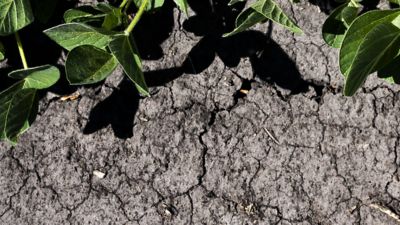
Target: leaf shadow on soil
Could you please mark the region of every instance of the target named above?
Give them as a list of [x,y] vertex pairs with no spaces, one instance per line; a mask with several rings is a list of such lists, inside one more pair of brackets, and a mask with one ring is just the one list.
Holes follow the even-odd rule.
[[[180,67],[145,72],[146,83],[151,87],[161,86],[183,75],[196,75],[207,69],[213,62],[218,55],[226,67],[232,68],[238,66],[242,58],[249,58],[255,76],[266,82],[288,90],[294,95],[308,91],[310,86],[316,86],[303,79],[295,64],[279,45],[269,37],[273,27],[271,23],[266,34],[259,31],[249,30],[227,38],[222,38],[223,34],[229,32],[234,29],[235,19],[244,7],[244,3],[238,3],[231,7],[227,6],[228,0],[201,1],[195,0],[188,0],[189,4],[195,15],[187,19],[183,24],[183,29],[202,38],[191,50]],[[132,92],[134,86],[125,80],[108,98],[97,104],[90,114],[88,123],[84,129],[84,133],[89,134],[101,129],[110,123],[116,136],[123,139],[132,137],[133,133],[134,117],[138,108],[140,96],[136,92]],[[162,42],[169,38],[174,26],[173,5],[168,5],[160,11],[149,17],[144,17],[137,29],[136,41],[142,58],[154,60],[162,58],[163,54],[161,47]],[[147,29],[150,27],[157,27],[157,29]],[[164,26],[159,26],[161,20]]]
[[[310,3],[319,7],[321,11],[325,13],[326,14],[330,14],[334,9],[342,4],[344,3],[341,3],[337,2],[334,0],[309,0]],[[362,1],[361,3],[364,7],[363,12],[364,12],[376,9],[378,4],[380,0],[369,0],[367,1]]]
[[140,98],[138,93],[135,88],[133,88],[131,81],[127,79],[123,79],[118,86],[117,89],[114,89],[111,95],[104,100],[98,103],[91,111],[89,116],[89,120],[83,130],[83,134],[90,134],[104,128],[110,124],[116,137],[123,139],[125,139],[133,136],[134,117],[138,108]]
[[[112,94],[102,101],[101,101],[91,110],[88,121],[83,130],[83,134],[91,134],[110,125],[113,130],[115,136],[122,139],[126,139],[133,136],[134,117],[139,106],[139,101],[141,97],[130,80],[125,77],[124,78],[113,91]],[[174,26],[174,18],[173,11],[175,6],[172,1],[167,1],[161,10],[155,12],[148,15],[147,14],[143,15],[141,21],[135,29],[134,34],[135,40],[143,60],[157,60],[163,57],[164,55],[161,45],[165,40],[169,38]],[[162,21],[162,26],[160,26],[160,21]]]
[[209,67],[218,55],[226,67],[233,68],[238,66],[241,59],[245,58],[249,59],[255,76],[271,84],[275,84],[282,88],[289,90],[292,94],[296,94],[308,91],[308,87],[312,84],[304,80],[298,70],[294,62],[275,41],[270,38],[273,27],[272,23],[269,24],[266,34],[259,31],[250,30],[242,32],[233,36],[224,38],[223,34],[227,33],[233,30],[236,17],[242,11],[244,4],[238,3],[232,8],[227,6],[228,0],[213,1],[214,5],[202,3],[195,0],[189,1],[190,6],[197,14],[191,17],[183,23],[183,28],[187,31],[201,37],[201,40],[193,47],[180,67],[171,68],[155,71],[150,71],[145,73],[147,83],[151,86],[161,86],[179,77],[184,74],[199,74]]

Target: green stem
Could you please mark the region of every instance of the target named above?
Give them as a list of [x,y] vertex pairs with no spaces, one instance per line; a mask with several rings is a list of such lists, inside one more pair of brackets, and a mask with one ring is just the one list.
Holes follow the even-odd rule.
[[133,1],[128,1],[128,2],[125,7],[123,11],[125,13],[126,15],[126,13],[132,2]]
[[17,31],[15,34],[15,36],[16,40],[21,59],[24,69],[28,69],[28,66],[24,51],[22,43],[19,35]]
[[121,9],[131,0],[122,0],[124,1],[120,4],[119,8]]
[[145,10],[146,6],[148,2],[148,0],[143,0],[141,5],[135,16],[129,25],[125,30],[125,34],[128,35],[130,34],[136,25],[139,21],[141,17]]

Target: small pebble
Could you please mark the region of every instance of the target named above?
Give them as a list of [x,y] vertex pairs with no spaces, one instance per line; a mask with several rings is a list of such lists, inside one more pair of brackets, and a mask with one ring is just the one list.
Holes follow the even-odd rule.
[[105,173],[101,172],[102,171],[95,170],[94,172],[93,170],[93,175],[99,178],[100,179],[104,178],[105,177]]

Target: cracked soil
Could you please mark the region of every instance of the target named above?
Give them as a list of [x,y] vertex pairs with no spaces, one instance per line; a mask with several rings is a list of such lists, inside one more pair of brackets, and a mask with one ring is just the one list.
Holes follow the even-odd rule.
[[[130,82],[125,80],[120,69],[100,85],[77,88],[81,98],[71,101],[59,101],[60,95],[49,90],[41,100],[39,116],[31,129],[22,136],[16,147],[0,142],[0,224],[129,224],[133,225],[172,224],[216,224],[343,225],[347,224],[374,225],[380,224],[391,225],[400,224],[394,218],[370,205],[375,204],[385,207],[395,214],[400,215],[400,157],[400,103],[399,86],[390,85],[371,76],[362,89],[352,98],[342,96],[343,79],[337,65],[337,51],[325,45],[320,34],[322,24],[326,16],[317,6],[306,2],[290,6],[289,1],[281,1],[283,8],[292,15],[304,31],[304,35],[294,35],[277,25],[262,24],[227,41],[221,39],[212,31],[188,31],[187,17],[171,8],[168,20],[175,21],[161,45],[162,56],[157,60],[144,60],[144,70],[151,86],[151,98],[139,98]],[[201,15],[201,9],[194,9],[189,16]],[[144,58],[153,59],[151,53],[156,51],[142,53]]]

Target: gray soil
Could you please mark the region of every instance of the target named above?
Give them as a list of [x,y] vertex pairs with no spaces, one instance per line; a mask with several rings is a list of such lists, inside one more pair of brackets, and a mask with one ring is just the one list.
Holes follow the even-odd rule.
[[[41,100],[39,116],[31,129],[20,138],[20,143],[15,147],[0,142],[0,224],[130,224],[134,225],[171,224],[270,224],[293,225],[319,224],[328,225],[360,224],[364,225],[399,224],[394,217],[375,208],[371,204],[382,206],[400,215],[399,147],[400,97],[398,86],[385,83],[372,76],[354,98],[345,97],[340,93],[343,82],[337,63],[337,51],[326,46],[320,36],[321,27],[326,15],[315,5],[303,3],[290,7],[285,0],[282,7],[292,14],[306,33],[296,36],[277,25],[273,26],[269,45],[280,51],[273,52],[264,66],[274,77],[285,73],[298,73],[305,87],[300,91],[285,87],[292,82],[289,78],[283,83],[257,75],[249,57],[241,57],[238,66],[229,67],[218,57],[202,72],[187,73],[151,88],[151,97],[138,99],[134,94],[134,86],[124,80],[120,69],[99,86],[78,88],[81,98],[74,101],[59,101],[59,95],[50,92]],[[157,71],[181,65],[190,51],[202,38],[184,30],[182,25],[186,17],[174,9],[176,23],[167,40],[162,43],[164,55],[160,60],[144,62],[144,71]],[[243,95],[238,92],[247,82],[249,93]],[[265,33],[269,23],[255,27]],[[102,178],[95,175],[98,170],[106,175]],[[292,65],[297,70],[287,72]],[[291,61],[279,64],[282,60]]]

